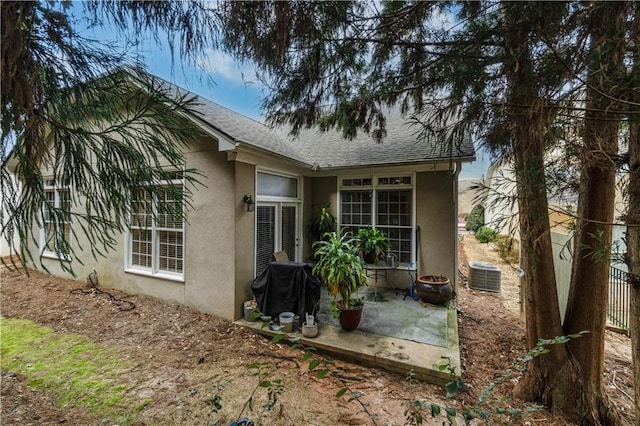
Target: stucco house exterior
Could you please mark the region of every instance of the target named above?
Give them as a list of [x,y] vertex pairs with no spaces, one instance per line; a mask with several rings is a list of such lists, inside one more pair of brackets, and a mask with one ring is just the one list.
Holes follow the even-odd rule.
[[[563,320],[569,295],[572,268],[574,233],[572,229],[575,224],[575,216],[568,213],[572,210],[576,212],[578,204],[578,194],[568,192],[561,197],[549,198],[549,216],[555,275],[561,316]],[[518,241],[520,237],[519,232],[516,178],[513,164],[507,161],[503,161],[491,166],[487,172],[487,178],[485,183],[488,188],[485,204],[485,224],[501,234],[512,236]],[[627,179],[627,175],[621,175],[616,190],[614,212],[614,220],[618,222],[626,210],[626,202],[621,189],[624,185],[623,181]],[[613,251],[625,253],[626,246],[623,238],[626,226],[614,223],[612,230]],[[626,272],[626,264],[615,263],[615,267]],[[550,154],[550,160],[563,154],[561,150]],[[626,145],[621,142],[621,152],[625,152]]]
[[[362,133],[355,140],[344,140],[336,130],[323,133],[313,129],[303,131],[296,139],[199,96],[192,119],[203,131],[204,136],[184,151],[186,167],[200,169],[202,186],[194,190],[185,223],[152,216],[139,205],[132,206],[132,217],[146,217],[148,229],[134,227],[122,235],[120,244],[103,258],[92,260],[89,255],[83,257],[84,264],[73,264],[74,271],[81,277],[97,270],[101,286],[149,295],[173,303],[183,304],[230,320],[239,319],[243,302],[251,297],[251,282],[269,263],[274,252],[284,249],[291,260],[306,261],[311,253],[311,242],[306,230],[314,206],[330,205],[340,227],[376,226],[386,232],[401,266],[388,277],[399,288],[409,286],[408,267],[416,268],[419,274],[445,274],[455,283],[457,275],[457,183],[462,164],[476,159],[471,140],[464,140],[452,148],[437,140],[416,140],[417,129],[392,111],[387,119],[387,136],[381,145]],[[66,274],[54,254],[41,245],[39,254],[49,271],[57,275]],[[51,188],[51,198],[64,204],[70,188]],[[150,207],[164,201],[152,200]]]
[[[2,180],[3,190],[6,196],[12,197],[16,194],[19,194],[21,190],[21,186],[19,182],[8,166],[6,170],[7,173],[2,176]],[[0,238],[0,257],[4,257],[12,255],[13,253],[9,246],[9,242],[4,238]],[[0,217],[2,222],[0,226],[5,227],[10,221],[10,213],[7,209],[5,203],[2,203]],[[11,239],[11,243],[14,248],[20,246],[18,233],[14,232]],[[2,167],[5,167],[4,163]]]

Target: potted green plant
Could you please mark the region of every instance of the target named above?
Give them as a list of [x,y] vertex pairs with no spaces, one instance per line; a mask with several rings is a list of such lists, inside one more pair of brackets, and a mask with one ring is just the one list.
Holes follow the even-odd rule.
[[360,253],[366,264],[377,264],[379,259],[389,252],[390,248],[390,244],[385,234],[378,229],[366,227],[368,228],[360,228],[356,234],[357,246]]
[[330,203],[326,206],[319,209],[314,209],[312,216],[308,224],[308,231],[312,238],[312,250],[313,248],[313,243],[324,239],[326,234],[336,231],[337,219],[330,211]]
[[354,331],[360,321],[363,307],[362,298],[358,297],[358,289],[367,284],[367,278],[364,269],[364,265],[357,248],[355,239],[349,232],[339,236],[334,232],[327,234],[325,239],[315,242],[313,247],[317,262],[314,266],[313,273],[321,278],[325,284],[329,294],[335,299],[332,303],[338,312],[338,317],[342,328],[347,331]]

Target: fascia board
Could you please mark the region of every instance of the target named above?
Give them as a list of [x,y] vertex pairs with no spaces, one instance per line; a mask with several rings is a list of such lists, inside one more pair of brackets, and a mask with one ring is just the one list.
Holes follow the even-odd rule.
[[235,161],[243,162],[256,165],[264,164],[265,162],[273,161],[278,162],[284,165],[298,169],[306,174],[307,171],[311,171],[312,165],[304,162],[292,159],[286,156],[277,154],[246,143],[239,143],[233,157]]

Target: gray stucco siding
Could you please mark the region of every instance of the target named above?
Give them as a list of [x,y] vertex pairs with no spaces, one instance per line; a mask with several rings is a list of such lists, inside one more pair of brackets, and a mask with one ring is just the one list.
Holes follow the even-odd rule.
[[[192,190],[191,208],[187,212],[187,218],[184,228],[184,277],[153,276],[126,270],[128,250],[128,231],[116,237],[120,242],[103,257],[93,258],[88,250],[89,242],[81,233],[79,243],[71,242],[76,250],[81,246],[85,248],[71,264],[77,277],[82,280],[95,269],[98,274],[100,286],[104,288],[113,288],[133,294],[144,294],[173,303],[187,305],[227,319],[235,319],[239,310],[233,307],[239,303],[236,291],[236,238],[253,238],[253,224],[240,236],[236,235],[236,220],[242,203],[237,202],[235,169],[237,164],[228,160],[226,153],[218,152],[215,140],[207,136],[184,151],[187,168],[198,168],[204,175],[199,179],[203,185],[196,185]],[[54,275],[69,276],[56,258],[42,257],[42,264]],[[37,263],[40,256],[40,246],[31,245],[31,252]],[[79,199],[80,205],[74,210],[81,210],[84,200]],[[35,229],[36,236],[40,233],[40,229]]]
[[188,165],[202,171],[204,175],[202,182],[205,186],[196,188],[193,194],[192,207],[187,216],[187,223],[185,229],[185,285],[184,304],[227,319],[233,319],[235,314],[235,255],[236,249],[235,220],[236,216],[235,199],[235,163],[227,161],[226,154],[218,152],[210,143],[211,150],[191,152],[185,155]]
[[[446,275],[454,284],[457,277],[457,215],[455,199],[456,195],[456,175],[446,171],[416,172],[415,193],[415,221],[414,238],[418,238],[419,242],[416,258],[416,267],[418,275]],[[332,213],[337,215],[338,205],[338,178],[335,176],[312,178],[312,191],[311,204],[318,206],[324,206],[330,202]],[[399,289],[409,288],[411,281],[405,264],[396,270],[387,273],[387,278],[392,285]],[[349,172],[344,170],[345,176]],[[415,233],[418,227],[420,232]]]
[[416,199],[416,223],[420,230],[420,243],[418,257],[418,274],[423,275],[446,275],[454,284],[457,276],[457,216],[455,199],[456,195],[456,175],[446,172],[423,172],[416,175],[417,186]]

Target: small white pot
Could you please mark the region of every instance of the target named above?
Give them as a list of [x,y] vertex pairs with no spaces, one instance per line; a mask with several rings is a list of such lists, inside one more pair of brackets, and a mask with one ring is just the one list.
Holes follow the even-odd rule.
[[317,336],[318,332],[318,324],[316,323],[312,324],[314,325],[309,325],[308,326],[306,322],[304,323],[303,323],[301,328],[303,337],[312,338]]

